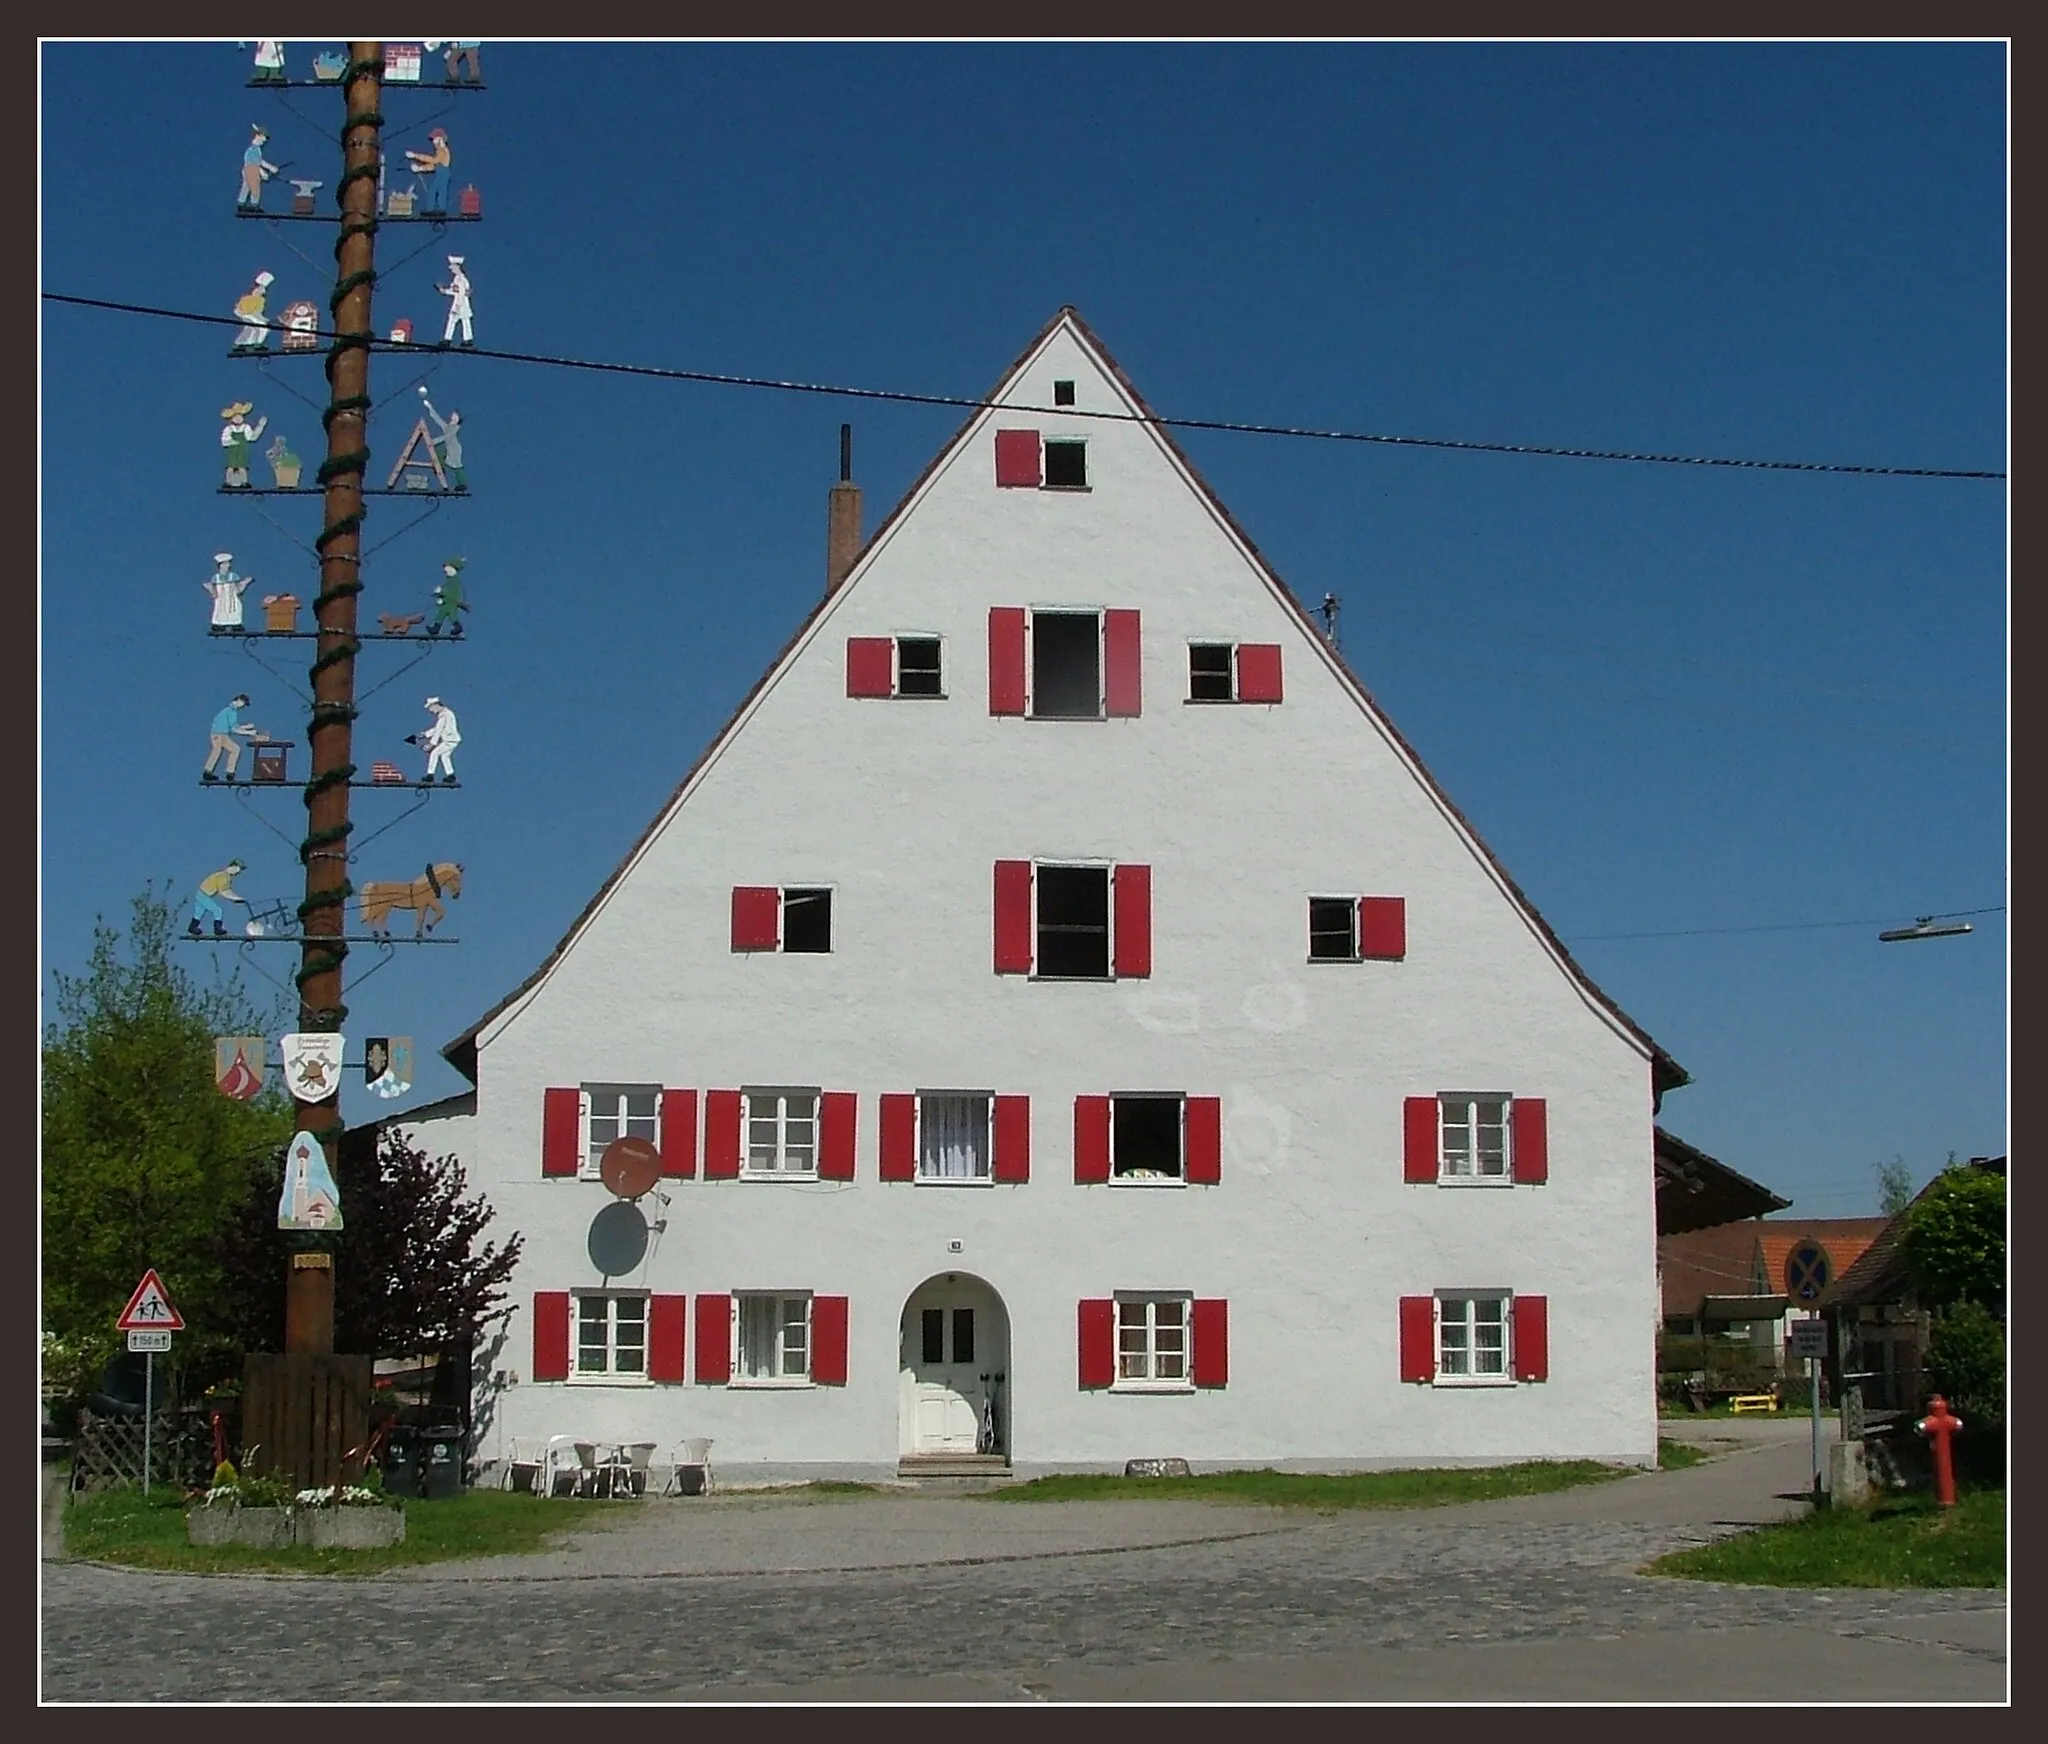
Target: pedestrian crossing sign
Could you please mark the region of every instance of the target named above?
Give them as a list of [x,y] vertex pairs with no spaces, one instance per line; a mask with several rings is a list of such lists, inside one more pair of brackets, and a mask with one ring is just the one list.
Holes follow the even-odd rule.
[[117,1322],[117,1329],[125,1331],[158,1331],[173,1332],[185,1330],[185,1322],[170,1298],[153,1266],[146,1271]]

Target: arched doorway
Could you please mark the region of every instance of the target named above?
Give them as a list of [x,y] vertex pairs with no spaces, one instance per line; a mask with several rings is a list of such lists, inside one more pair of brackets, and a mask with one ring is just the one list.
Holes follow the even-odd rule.
[[966,1272],[933,1275],[910,1294],[901,1313],[899,1445],[904,1457],[956,1458],[980,1455],[1007,1456],[1010,1444],[1009,1405],[1009,1324],[1003,1300],[987,1281]]

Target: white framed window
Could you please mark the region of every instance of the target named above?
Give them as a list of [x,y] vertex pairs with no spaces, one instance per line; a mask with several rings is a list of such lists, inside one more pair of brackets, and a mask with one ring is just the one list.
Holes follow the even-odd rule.
[[571,1373],[572,1381],[647,1381],[648,1294],[640,1291],[583,1291],[575,1293],[575,1358]]
[[1510,1344],[1512,1324],[1511,1294],[1503,1290],[1440,1292],[1436,1298],[1436,1378],[1439,1384],[1513,1385]]
[[1115,1390],[1192,1390],[1192,1295],[1185,1293],[1119,1293],[1115,1296],[1117,1339]]
[[1190,642],[1189,647],[1189,702],[1236,702],[1238,695],[1236,669],[1236,645],[1232,643],[1208,642]]
[[583,1179],[599,1179],[601,1157],[608,1145],[620,1137],[637,1137],[659,1145],[660,1086],[652,1085],[599,1084],[583,1086],[585,1121],[585,1140],[580,1175]]
[[893,638],[895,662],[895,695],[902,697],[943,697],[943,638],[935,634],[898,634]]
[[812,1296],[808,1293],[736,1293],[733,1312],[732,1384],[764,1386],[810,1385],[811,1321]]
[[1033,871],[1035,979],[1111,979],[1112,975],[1112,867],[1109,863],[1053,864],[1038,862]]
[[1185,1119],[1186,1097],[1177,1093],[1136,1093],[1111,1096],[1110,1177],[1111,1184],[1184,1186],[1186,1174]]
[[1308,902],[1309,961],[1359,961],[1359,904],[1356,896],[1310,896]]
[[1457,1092],[1439,1095],[1439,1180],[1444,1182],[1466,1184],[1511,1184],[1511,1098],[1506,1094]]
[[1099,609],[1032,608],[1029,615],[1030,684],[1029,713],[1035,718],[1098,719],[1104,715],[1104,612]]
[[812,1177],[817,1176],[819,1091],[815,1088],[797,1089],[763,1088],[745,1090],[745,1140],[742,1175],[769,1178]]
[[919,1092],[917,1096],[917,1181],[955,1184],[992,1183],[992,1095],[984,1092]]
[[1085,438],[1047,436],[1043,443],[1043,475],[1042,488],[1050,490],[1083,490],[1088,488],[1087,443]]

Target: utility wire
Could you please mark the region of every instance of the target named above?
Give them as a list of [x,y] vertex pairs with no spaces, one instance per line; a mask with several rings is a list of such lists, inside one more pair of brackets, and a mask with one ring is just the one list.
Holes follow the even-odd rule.
[[[2003,481],[2007,474],[1993,470],[1858,465],[1824,462],[1698,456],[1491,442],[1203,419],[1162,417],[1126,412],[1084,411],[1077,408],[1004,405],[1006,411],[1174,428],[1435,449],[1673,465],[1874,476]],[[469,356],[583,371],[877,401],[985,410],[998,404],[987,399],[839,385],[601,361],[467,346],[461,349]],[[225,326],[243,326],[241,319],[44,291],[42,299],[73,306]],[[376,341],[371,348],[377,351],[419,350],[423,347]],[[334,338],[335,334],[320,328],[316,336]]]
[[[1629,940],[1656,939],[1892,925],[1903,924],[1897,916],[1872,919],[1688,929],[1596,935],[1574,935],[1564,940],[1567,944]],[[2004,904],[1972,910],[1913,916],[1914,921],[1972,917],[2006,912]]]

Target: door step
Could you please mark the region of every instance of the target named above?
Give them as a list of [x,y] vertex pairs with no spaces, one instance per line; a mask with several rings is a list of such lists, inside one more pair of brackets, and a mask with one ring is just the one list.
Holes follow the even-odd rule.
[[899,1482],[933,1490],[958,1491],[992,1488],[1014,1481],[1014,1473],[1007,1456],[980,1454],[904,1455],[899,1461],[897,1476]]

